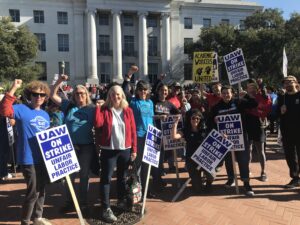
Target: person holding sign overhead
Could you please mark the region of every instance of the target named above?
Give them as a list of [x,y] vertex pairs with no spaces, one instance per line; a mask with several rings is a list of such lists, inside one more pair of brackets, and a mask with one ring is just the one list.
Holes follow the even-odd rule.
[[3,116],[13,118],[15,119],[18,133],[17,146],[17,164],[21,166],[22,171],[27,187],[25,198],[24,202],[22,206],[21,225],[30,225],[32,217],[35,225],[51,225],[51,222],[42,217],[43,213],[43,208],[45,197],[45,185],[49,182],[49,178],[43,160],[35,134],[38,132],[45,130],[50,127],[50,119],[48,113],[41,108],[47,99],[50,93],[50,89],[46,83],[39,81],[32,81],[24,88],[24,97],[28,100],[28,104],[19,104],[13,105],[14,101],[16,100],[15,93],[22,85],[22,80],[16,79],[8,93],[6,93],[4,98],[0,105],[0,115]]
[[117,206],[122,209],[126,210],[128,205],[126,197],[126,177],[128,168],[130,161],[134,161],[137,155],[137,145],[136,126],[132,109],[129,106],[124,92],[120,85],[114,85],[109,89],[107,99],[103,105],[101,101],[98,105],[102,107],[96,107],[95,120],[94,122],[95,128],[102,128],[102,135],[100,136],[101,158],[101,168],[100,191],[103,213],[102,211],[102,216],[105,221],[110,222],[118,221],[110,207],[110,199],[109,201],[111,179],[115,168],[117,165],[117,193],[118,201]]
[[[222,97],[221,101],[212,108],[209,116],[208,125],[210,129],[217,128],[217,122],[216,117],[222,115],[227,115],[239,113],[241,114],[243,124],[245,123],[244,118],[245,110],[248,109],[254,108],[258,105],[255,99],[246,94],[243,98],[239,99],[234,99],[232,90],[231,86],[223,86],[221,90],[221,97]],[[250,185],[249,178],[249,146],[246,139],[245,130],[243,130],[244,141],[245,141],[244,145],[244,149],[241,151],[236,151],[235,154],[238,164],[241,178],[244,183],[245,192],[247,196],[253,196],[254,193]],[[226,171],[228,176],[228,180],[225,185],[225,187],[230,187],[235,185],[234,178],[234,174],[233,165],[230,153],[225,156],[225,161]]]
[[[79,162],[81,168],[79,172],[80,179],[79,190],[79,201],[81,210],[84,214],[88,214],[88,204],[89,176],[92,160],[96,155],[92,129],[94,120],[95,108],[90,98],[89,93],[85,86],[79,84],[75,87],[70,100],[62,99],[57,93],[62,82],[68,79],[68,75],[61,75],[53,86],[51,94],[51,98],[54,103],[57,104],[65,115],[65,119],[64,121],[68,128]],[[67,198],[65,205],[60,210],[61,213],[67,213],[75,210],[74,205],[68,188],[66,188]],[[76,172],[70,176],[73,183],[75,182]]]
[[[175,139],[185,138],[186,142],[186,165],[189,175],[191,179],[193,191],[196,193],[200,193],[202,186],[202,182],[201,171],[197,170],[198,165],[195,161],[191,159],[191,157],[200,145],[207,135],[207,128],[205,124],[204,118],[200,110],[196,109],[192,109],[186,113],[186,117],[183,132],[177,131],[177,127],[180,117],[177,117],[177,121],[176,119],[173,128],[172,126],[171,137]],[[208,191],[211,189],[211,185],[213,181],[213,177],[209,173],[205,172],[206,178],[207,178],[205,190]]]

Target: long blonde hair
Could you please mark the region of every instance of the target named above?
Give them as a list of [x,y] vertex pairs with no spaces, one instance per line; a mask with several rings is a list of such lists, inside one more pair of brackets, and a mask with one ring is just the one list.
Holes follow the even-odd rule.
[[125,93],[124,92],[121,86],[117,85],[115,85],[111,87],[108,92],[106,100],[104,104],[104,106],[108,108],[112,108],[113,106],[112,97],[111,99],[112,93],[113,95],[116,91],[120,91],[122,96],[122,99],[120,104],[120,108],[125,109],[123,108],[127,108],[129,104],[128,103],[126,99]]

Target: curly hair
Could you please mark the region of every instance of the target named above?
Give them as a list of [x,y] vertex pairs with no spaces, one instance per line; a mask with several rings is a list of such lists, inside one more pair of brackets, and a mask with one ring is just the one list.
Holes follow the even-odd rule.
[[28,83],[23,92],[26,99],[30,100],[31,96],[31,93],[35,91],[43,91],[48,97],[50,94],[50,89],[47,83],[46,82],[38,81],[33,81],[29,83]]

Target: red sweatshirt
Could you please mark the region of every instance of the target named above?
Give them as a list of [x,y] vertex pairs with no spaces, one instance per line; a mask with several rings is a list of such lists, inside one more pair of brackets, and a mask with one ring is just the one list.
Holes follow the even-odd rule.
[[272,107],[272,102],[270,97],[269,96],[265,97],[260,94],[258,94],[255,96],[256,102],[257,100],[258,106],[255,108],[251,109],[247,109],[246,112],[250,114],[258,117],[263,119],[266,118],[271,111]]
[[[106,107],[100,107],[102,108],[96,107],[94,124],[95,128],[102,128],[101,135],[99,142],[100,146],[110,146],[111,139],[112,125],[112,120],[113,118],[112,111]],[[137,151],[137,143],[136,126],[132,109],[128,107],[123,109],[124,116],[125,130],[125,147],[128,148],[132,148],[132,150],[135,154]]]

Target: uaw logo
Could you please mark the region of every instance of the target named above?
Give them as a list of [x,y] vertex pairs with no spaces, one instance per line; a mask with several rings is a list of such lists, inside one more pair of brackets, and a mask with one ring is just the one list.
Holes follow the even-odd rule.
[[35,127],[38,131],[42,131],[48,128],[49,126],[49,122],[44,118],[40,116],[38,116],[36,117],[30,121],[30,125]]

